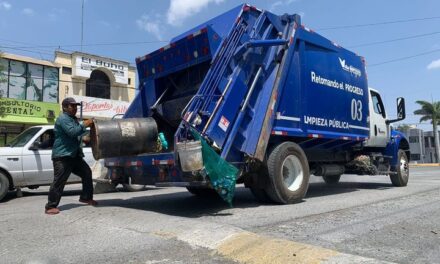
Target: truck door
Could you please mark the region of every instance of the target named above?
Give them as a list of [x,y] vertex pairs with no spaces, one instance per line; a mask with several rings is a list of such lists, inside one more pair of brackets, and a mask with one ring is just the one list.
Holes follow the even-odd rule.
[[370,137],[365,146],[374,147],[385,147],[389,139],[389,127],[386,122],[386,114],[384,106],[379,93],[375,90],[369,89],[370,92],[369,97],[369,102],[370,124]]

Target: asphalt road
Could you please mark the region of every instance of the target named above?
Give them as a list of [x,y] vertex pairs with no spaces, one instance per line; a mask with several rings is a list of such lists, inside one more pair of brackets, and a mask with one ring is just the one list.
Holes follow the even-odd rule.
[[16,199],[14,193],[10,193],[5,201],[0,203],[0,263],[232,263],[236,262],[261,263],[320,263],[376,263],[380,261],[403,263],[440,263],[440,167],[420,168],[411,168],[410,182],[406,188],[394,188],[386,176],[360,176],[344,175],[338,185],[328,186],[319,177],[313,177],[306,197],[302,203],[290,205],[278,205],[258,204],[247,189],[238,186],[232,209],[217,198],[197,198],[181,188],[152,188],[139,193],[116,192],[96,195],[95,199],[101,203],[98,207],[83,206],[78,201],[79,185],[69,186],[60,204],[61,213],[56,216],[44,215],[44,205],[47,199],[47,186],[37,190],[23,190],[24,197]]

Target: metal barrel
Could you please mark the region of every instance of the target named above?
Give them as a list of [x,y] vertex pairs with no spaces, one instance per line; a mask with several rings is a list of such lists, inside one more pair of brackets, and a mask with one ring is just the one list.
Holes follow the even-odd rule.
[[92,149],[93,155],[96,160],[106,158],[125,156],[135,155],[143,153],[147,153],[156,152],[157,148],[158,129],[156,122],[153,118],[129,118],[127,119],[103,120],[95,120],[90,132]]

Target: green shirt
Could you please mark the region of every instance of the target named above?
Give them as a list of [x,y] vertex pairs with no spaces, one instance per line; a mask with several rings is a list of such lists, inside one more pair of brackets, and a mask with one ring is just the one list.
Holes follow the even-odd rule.
[[84,157],[81,147],[81,137],[86,131],[86,129],[82,123],[79,123],[76,117],[69,116],[67,113],[62,113],[57,119],[55,123],[54,131],[55,135],[55,139],[52,151],[52,159],[56,158],[65,157],[78,157],[76,156]]

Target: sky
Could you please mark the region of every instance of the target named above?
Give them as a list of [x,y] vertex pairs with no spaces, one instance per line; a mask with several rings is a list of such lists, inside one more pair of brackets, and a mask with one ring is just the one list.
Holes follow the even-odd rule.
[[[396,115],[396,98],[402,96],[406,98],[407,118],[403,123],[416,125],[425,130],[433,130],[429,123],[419,124],[419,117],[412,114],[418,107],[415,100],[440,101],[440,1],[432,0],[411,1],[407,0],[371,0],[367,1],[353,0],[277,0],[273,1],[249,0],[247,3],[277,14],[300,14],[304,25],[314,30],[325,37],[366,58],[369,86],[380,91],[389,117],[393,119]],[[107,0],[84,0],[82,52],[99,55],[130,62],[134,65],[135,58],[149,53],[167,44],[170,39],[207,20],[223,13],[244,2],[229,0],[127,0],[123,1]],[[53,61],[54,50],[81,51],[81,34],[82,0],[0,0],[0,51]]]

